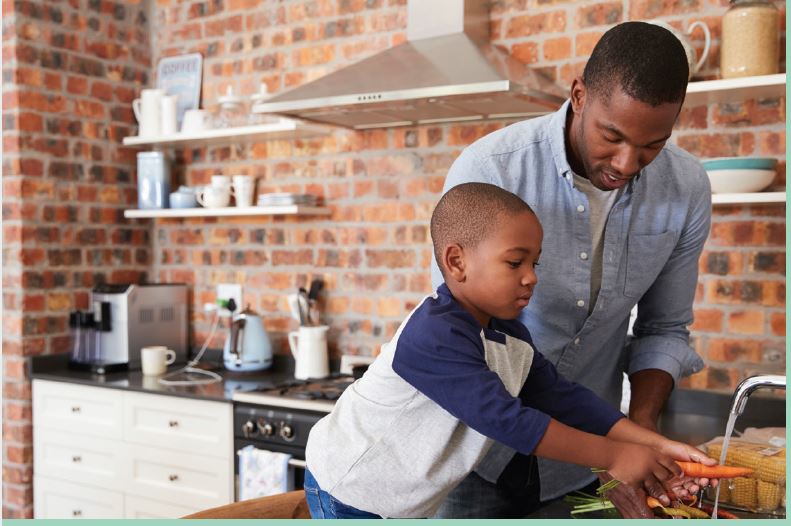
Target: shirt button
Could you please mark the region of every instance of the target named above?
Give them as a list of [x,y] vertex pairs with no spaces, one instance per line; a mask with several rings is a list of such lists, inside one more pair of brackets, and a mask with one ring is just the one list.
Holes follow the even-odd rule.
[[580,341],[580,338],[575,338],[574,340],[574,344],[577,345],[579,345]]
[[585,207],[582,205],[578,205],[577,210],[577,211],[581,213],[585,211]]
[[578,307],[584,307],[585,305],[585,301],[580,299],[580,300],[577,301],[576,304]]
[[580,255],[580,259],[585,260],[589,259],[588,258],[588,256],[587,252],[581,252]]

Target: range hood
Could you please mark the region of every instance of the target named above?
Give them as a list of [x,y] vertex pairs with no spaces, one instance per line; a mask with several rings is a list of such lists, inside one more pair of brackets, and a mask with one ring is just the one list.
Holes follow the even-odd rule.
[[273,97],[253,107],[255,113],[274,113],[321,123],[357,129],[490,119],[534,117],[556,110],[565,101],[565,93],[550,80],[489,43],[488,0],[408,0],[407,41],[326,76]]

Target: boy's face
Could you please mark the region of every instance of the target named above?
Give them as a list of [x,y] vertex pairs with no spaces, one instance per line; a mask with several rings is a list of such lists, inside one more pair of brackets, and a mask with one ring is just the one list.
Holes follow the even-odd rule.
[[490,234],[473,250],[464,251],[464,280],[455,284],[454,296],[475,316],[482,326],[488,325],[490,317],[514,320],[527,305],[537,282],[535,270],[540,254],[543,235],[542,228],[536,216],[528,211],[514,215],[503,215],[495,219],[497,224]]

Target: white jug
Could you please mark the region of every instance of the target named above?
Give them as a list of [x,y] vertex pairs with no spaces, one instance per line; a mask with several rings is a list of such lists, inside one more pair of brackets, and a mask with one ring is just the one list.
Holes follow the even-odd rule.
[[[647,20],[646,22],[662,27],[672,32],[678,38],[682,45],[686,54],[689,66],[689,74],[688,78],[691,78],[704,64],[709,52],[711,41],[711,36],[709,28],[705,22],[701,21],[696,21],[688,26],[686,33],[683,33],[665,22],[657,20]],[[700,57],[696,60],[695,51],[689,38],[696,27],[700,27],[704,34],[704,48]]]
[[289,332],[288,337],[290,348],[296,362],[294,375],[296,379],[323,378],[329,376],[327,337],[328,326],[301,326],[298,331]]
[[144,89],[141,93],[141,97],[133,101],[132,106],[135,116],[139,124],[138,136],[143,137],[151,137],[161,135],[161,102],[165,92],[161,89]]
[[161,99],[161,110],[160,117],[161,121],[160,130],[160,135],[168,136],[177,133],[177,107],[178,97],[175,95],[164,95]]

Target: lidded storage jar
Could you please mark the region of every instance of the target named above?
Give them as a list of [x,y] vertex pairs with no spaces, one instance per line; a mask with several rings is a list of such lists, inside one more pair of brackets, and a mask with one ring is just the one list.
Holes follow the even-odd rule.
[[779,34],[778,25],[779,13],[772,0],[731,0],[731,6],[723,17],[722,27],[721,57],[720,62],[722,78],[730,78],[772,74],[778,72],[779,50]]

